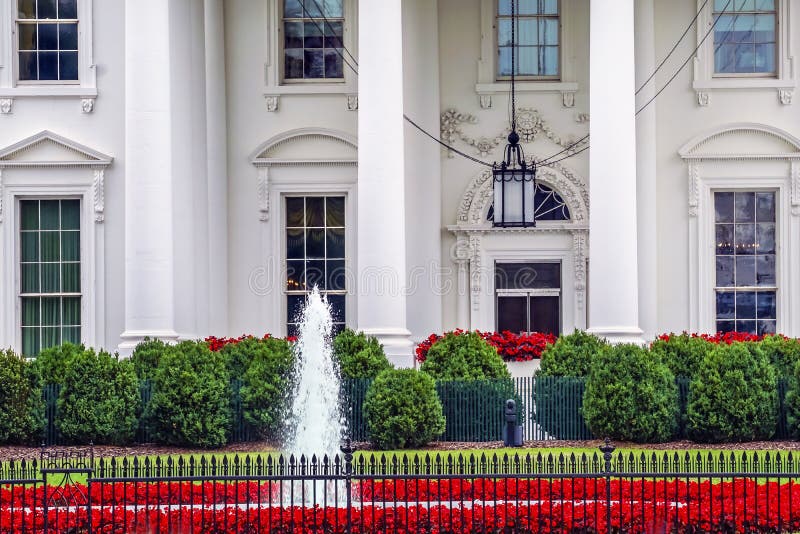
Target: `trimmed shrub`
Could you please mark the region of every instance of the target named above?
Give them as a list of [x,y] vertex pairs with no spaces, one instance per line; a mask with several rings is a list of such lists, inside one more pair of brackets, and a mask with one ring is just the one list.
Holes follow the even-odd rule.
[[540,368],[537,372],[537,376],[584,377],[589,375],[593,359],[603,351],[608,350],[609,346],[606,341],[584,331],[575,330],[572,334],[562,336],[553,344],[548,346],[542,354]]
[[10,350],[0,351],[0,411],[0,444],[33,444],[41,438],[44,425],[44,404],[38,379],[30,364],[22,357]]
[[262,438],[272,438],[276,437],[286,414],[287,394],[290,384],[290,376],[295,358],[287,340],[273,338],[259,339],[251,338],[238,343],[237,347],[249,356],[249,365],[241,377],[242,385],[240,392],[244,419],[256,432]]
[[774,366],[778,378],[784,377],[789,378],[793,377],[795,373],[795,369],[800,359],[800,340],[779,335],[764,336],[760,344],[762,350]]
[[93,349],[88,349],[79,354],[75,354],[67,363],[64,380],[58,400],[56,425],[67,440],[73,443],[83,444],[91,442],[98,444],[125,444],[132,440],[138,423],[137,414],[140,404],[138,381],[132,364],[127,361],[120,361],[103,350],[96,354]]
[[698,336],[694,336],[684,332],[679,335],[672,334],[661,336],[651,344],[651,352],[658,355],[676,377],[692,378],[700,367],[705,356],[716,346],[708,340]]
[[587,424],[595,436],[599,437],[646,443],[666,441],[673,437],[677,428],[678,402],[678,393],[674,375],[658,357],[640,346],[631,344],[621,344],[599,353],[593,362],[587,382],[583,402],[583,413]]
[[363,410],[371,440],[377,449],[398,449],[420,447],[435,439],[445,431],[445,421],[442,411],[442,406],[436,392],[434,380],[427,374],[411,369],[392,369],[381,372],[372,383],[367,391]]
[[130,358],[134,368],[137,378],[141,381],[150,380],[154,377],[155,371],[163,354],[165,353],[169,345],[158,339],[146,338],[136,346]]
[[69,343],[65,343],[61,345],[42,350],[38,356],[33,361],[33,368],[39,379],[43,385],[52,384],[64,385],[65,381],[66,369],[69,361],[74,357],[78,355],[82,355],[86,350],[84,344],[76,345]]
[[182,445],[209,448],[223,446],[226,442],[231,422],[229,377],[225,364],[225,357],[218,352],[211,352],[204,342],[185,341],[168,349],[162,356],[153,379],[153,395],[145,411],[145,415],[154,437],[158,442],[171,445]]
[[690,385],[689,393],[687,430],[690,438],[699,442],[753,441],[771,438],[775,431],[777,419],[777,383],[774,369],[769,360],[756,342],[737,342],[730,345],[720,344],[707,354]]
[[394,368],[386,357],[382,346],[375,337],[368,337],[362,332],[357,333],[349,328],[346,328],[333,339],[333,356],[339,367],[340,374],[343,378],[356,379],[374,378],[383,371]]
[[487,343],[478,333],[470,332],[457,335],[452,333],[447,334],[432,345],[420,369],[438,381],[501,379],[510,379],[510,375],[506,366],[496,349]]

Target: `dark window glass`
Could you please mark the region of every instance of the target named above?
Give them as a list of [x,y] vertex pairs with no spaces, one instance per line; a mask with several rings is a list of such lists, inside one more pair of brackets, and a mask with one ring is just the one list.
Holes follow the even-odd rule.
[[496,280],[495,285],[497,289],[537,289],[548,288],[559,289],[561,285],[561,274],[560,263],[497,263],[496,268]]
[[516,333],[524,332],[528,331],[528,316],[527,314],[528,296],[503,296],[498,298],[497,322],[499,331],[510,331]]
[[545,333],[550,333],[556,335],[560,334],[560,298],[556,296],[532,296],[530,299],[530,331]]
[[342,0],[283,0],[284,58],[284,78],[288,80],[301,79],[326,79],[341,80],[343,76],[343,61],[341,56],[343,45],[343,30],[344,22]]
[[777,17],[775,1],[747,0],[715,2],[714,17],[716,21],[714,29],[715,72],[721,74],[772,74],[776,72],[775,64],[777,35],[776,31]]
[[[560,24],[557,0],[523,0],[518,3],[516,38],[512,40],[512,7],[511,0],[498,0],[497,15],[498,76],[502,78],[511,76],[513,68],[517,76],[536,77],[550,77],[557,78],[560,72],[559,58],[560,32]],[[516,65],[512,65],[512,45],[516,40]]]

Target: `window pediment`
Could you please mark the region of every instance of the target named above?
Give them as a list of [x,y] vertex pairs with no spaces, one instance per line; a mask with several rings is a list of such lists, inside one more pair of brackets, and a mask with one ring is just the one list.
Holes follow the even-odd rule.
[[680,156],[687,160],[720,159],[800,159],[800,139],[780,129],[765,125],[750,123],[744,123],[724,126],[696,137],[684,145],[679,151]]
[[357,165],[357,144],[355,139],[347,134],[333,130],[315,129],[296,129],[278,135],[270,139],[258,147],[250,159],[255,166],[295,165],[312,165],[316,164],[339,165]]
[[35,167],[39,166],[56,167],[72,167],[76,166],[93,167],[106,167],[113,161],[112,157],[46,130],[43,131],[0,150],[0,168],[9,167]]

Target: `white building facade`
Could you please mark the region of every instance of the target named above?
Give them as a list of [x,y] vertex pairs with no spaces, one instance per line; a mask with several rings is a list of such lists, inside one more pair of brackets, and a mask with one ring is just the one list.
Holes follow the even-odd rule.
[[[395,362],[412,366],[413,345],[431,333],[455,329],[569,332],[585,328],[616,341],[644,341],[662,332],[735,330],[800,336],[800,112],[794,97],[797,83],[795,57],[800,49],[800,4],[793,0],[517,0],[516,124],[526,156],[537,158],[536,227],[498,227],[490,163],[501,159],[510,127],[511,0],[0,0],[0,345],[31,355],[66,340],[127,353],[146,336],[174,340],[245,334],[293,335],[298,307],[314,284],[327,293],[337,327],[348,326],[378,336]],[[422,130],[475,160],[442,147]]]

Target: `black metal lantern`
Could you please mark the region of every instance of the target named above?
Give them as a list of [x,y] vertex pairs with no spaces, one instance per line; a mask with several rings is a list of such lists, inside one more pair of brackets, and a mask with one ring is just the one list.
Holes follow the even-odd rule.
[[512,105],[511,114],[511,131],[508,137],[508,144],[505,149],[503,162],[493,164],[494,216],[494,226],[503,227],[535,227],[535,206],[534,202],[536,187],[535,183],[536,165],[533,161],[529,164],[525,160],[523,149],[519,144],[519,136],[516,131],[515,89],[516,55],[516,8],[517,0],[511,0],[511,32],[512,42],[511,97]]

